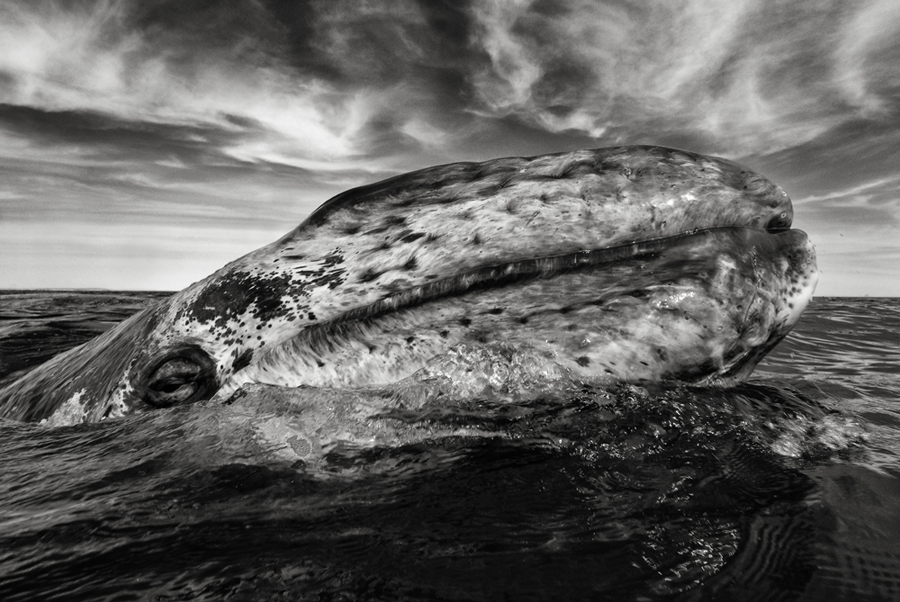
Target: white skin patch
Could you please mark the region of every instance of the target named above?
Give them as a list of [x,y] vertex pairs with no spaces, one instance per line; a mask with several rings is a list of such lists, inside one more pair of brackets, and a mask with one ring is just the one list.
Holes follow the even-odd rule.
[[82,399],[86,390],[82,389],[77,392],[65,402],[49,417],[40,421],[41,425],[51,427],[66,426],[76,424],[83,422],[86,411],[85,401]]

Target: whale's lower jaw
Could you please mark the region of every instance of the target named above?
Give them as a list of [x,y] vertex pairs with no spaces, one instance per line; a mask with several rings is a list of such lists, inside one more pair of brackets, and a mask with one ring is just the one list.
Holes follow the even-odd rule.
[[814,292],[817,276],[814,252],[804,233],[794,230],[774,234],[748,229],[723,229],[620,247],[592,262],[572,257],[567,268],[515,274],[509,267],[496,268],[493,282],[470,276],[469,281],[435,295],[407,293],[406,297],[311,328],[284,343],[261,353],[220,387],[215,399],[225,399],[246,383],[259,383],[285,386],[364,387],[390,384],[418,372],[432,375],[434,366],[446,365],[445,357],[500,348],[546,365],[548,378],[597,383],[679,380],[691,382],[744,380],[763,356],[789,332]]

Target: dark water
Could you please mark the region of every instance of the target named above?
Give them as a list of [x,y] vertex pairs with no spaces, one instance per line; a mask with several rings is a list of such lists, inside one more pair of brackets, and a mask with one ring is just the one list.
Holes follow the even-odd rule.
[[[826,600],[899,600],[900,588],[900,301],[892,299],[815,299],[793,334],[760,366],[750,383],[727,389],[621,387],[613,391],[586,390],[567,399],[510,406],[484,400],[462,401],[416,413],[384,415],[372,426],[402,435],[375,442],[331,445],[316,461],[292,461],[260,436],[260,428],[294,421],[290,408],[271,409],[239,400],[227,407],[200,404],[92,425],[56,428],[0,421],[0,600]],[[133,293],[1,293],[0,298],[0,378],[33,365],[104,330],[159,295]]]

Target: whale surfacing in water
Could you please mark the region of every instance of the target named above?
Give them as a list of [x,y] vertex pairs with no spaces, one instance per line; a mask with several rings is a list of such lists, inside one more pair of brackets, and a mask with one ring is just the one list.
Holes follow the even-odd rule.
[[788,194],[765,178],[730,161],[667,148],[639,146],[610,148],[428,168],[344,192],[323,204],[292,232],[132,317],[96,339],[53,358],[0,391],[0,417],[57,424],[101,420],[148,409],[225,398],[248,383],[345,388],[384,386],[425,370],[462,349],[488,349],[499,345],[535,358],[577,382],[604,384],[672,380],[699,382],[739,380],[749,375],[759,360],[787,334],[811,298],[817,277],[814,252],[804,233],[791,229],[792,209]]

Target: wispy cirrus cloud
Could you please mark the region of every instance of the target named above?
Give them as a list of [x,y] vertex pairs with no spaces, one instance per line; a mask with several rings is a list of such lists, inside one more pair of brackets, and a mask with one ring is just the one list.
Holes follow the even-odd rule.
[[[234,134],[232,144],[223,143],[219,150],[243,160],[279,158],[300,162],[311,157],[337,161],[351,159],[359,153],[352,143],[365,119],[365,107],[351,98],[336,95],[327,82],[311,78],[296,78],[282,56],[277,27],[268,20],[268,14],[253,2],[185,14],[185,22],[167,24],[163,18],[173,5],[107,0],[77,3],[37,2],[5,3],[0,10],[0,69],[4,82],[0,102],[50,111],[85,111],[122,120],[211,128]],[[216,18],[199,26],[193,19]],[[250,151],[266,147],[259,158]]]
[[9,2],[0,7],[0,71],[3,75],[2,102],[57,111],[89,110],[122,118],[189,125],[204,124],[240,134],[240,142],[222,149],[243,160],[276,160],[319,169],[366,156],[386,138],[397,146],[405,136],[446,145],[472,138],[464,113],[496,118],[514,116],[550,132],[574,131],[604,141],[688,134],[707,146],[735,155],[774,151],[808,141],[851,118],[883,116],[896,107],[900,5],[890,0],[849,4],[838,1],[781,3],[773,0],[609,2],[586,0],[483,0],[457,4],[399,1],[286,3],[248,0],[220,5],[188,1],[180,3],[101,0],[94,2]]
[[493,114],[516,114],[552,130],[578,129],[596,138],[621,140],[689,133],[702,145],[732,156],[775,151],[809,141],[841,123],[896,103],[889,81],[896,75],[895,62],[883,54],[891,48],[896,53],[900,22],[900,3],[885,1],[850,6],[837,1],[785,3],[757,0],[717,3],[700,0],[674,3],[665,1],[599,3],[580,0],[545,2],[538,0],[512,0],[474,4],[477,38],[492,60],[478,72],[475,82],[484,111]]

